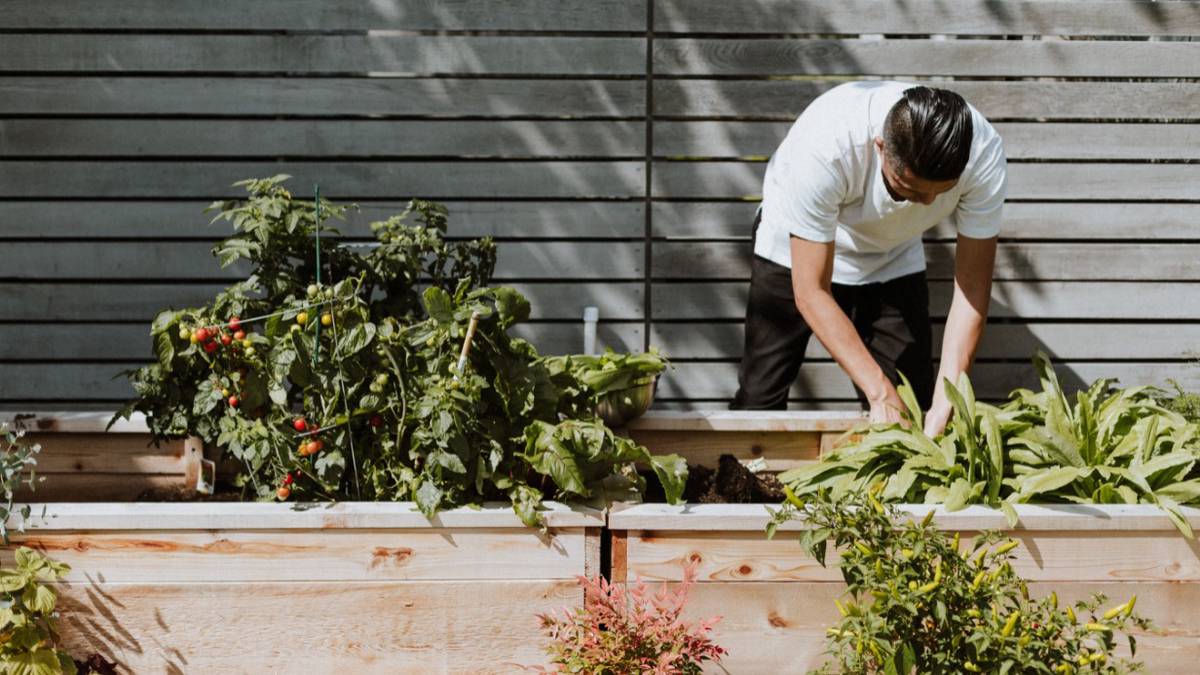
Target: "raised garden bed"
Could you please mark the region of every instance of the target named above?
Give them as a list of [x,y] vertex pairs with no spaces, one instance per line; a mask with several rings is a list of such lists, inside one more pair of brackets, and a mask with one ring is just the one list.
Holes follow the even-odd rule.
[[12,543],[30,546],[73,567],[67,582],[60,585],[61,628],[67,650],[79,656],[98,652],[135,673],[168,672],[221,673],[240,672],[469,673],[514,672],[516,664],[544,663],[543,641],[535,614],[583,602],[575,576],[598,573],[603,512],[548,503],[546,534],[524,526],[508,505],[447,511],[430,521],[406,503],[279,504],[261,503],[136,504],[35,504],[33,528]]
[[[835,553],[830,553],[827,569],[803,553],[792,533],[803,527],[793,520],[770,541],[763,534],[769,517],[763,504],[643,504],[614,509],[607,519],[612,538],[611,565],[613,580],[680,581],[686,565],[697,564],[697,583],[687,613],[694,618],[723,615],[713,637],[731,653],[723,662],[729,673],[802,673],[822,663],[826,629],[839,618],[833,601],[844,591]],[[1138,594],[1138,611],[1154,620],[1162,634],[1138,635],[1139,653],[1151,673],[1193,673],[1200,653],[1200,545],[1182,537],[1167,517],[1155,506],[1055,506],[1019,506],[1020,525],[1009,531],[1000,512],[979,506],[952,513],[939,510],[934,522],[943,530],[960,532],[967,538],[982,529],[1002,529],[1019,541],[1015,571],[1030,581],[1030,593],[1041,596],[1055,590],[1063,600],[1075,601],[1099,590],[1116,599]],[[907,506],[903,509],[918,519],[928,513],[929,506]],[[1200,526],[1200,509],[1185,509],[1192,527]]]

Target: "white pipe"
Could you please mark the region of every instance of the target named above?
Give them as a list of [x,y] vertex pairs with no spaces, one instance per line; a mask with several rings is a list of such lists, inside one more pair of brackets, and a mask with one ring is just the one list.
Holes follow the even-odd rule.
[[599,307],[589,306],[584,309],[583,319],[584,321],[584,338],[583,353],[587,355],[595,355],[597,352],[596,347],[597,325],[599,314]]

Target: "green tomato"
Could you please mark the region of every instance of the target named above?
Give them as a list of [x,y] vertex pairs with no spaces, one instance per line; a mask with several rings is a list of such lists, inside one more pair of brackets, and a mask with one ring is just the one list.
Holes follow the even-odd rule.
[[179,330],[178,335],[181,340],[188,340],[191,335],[191,331],[186,327],[181,327]]
[[244,352],[247,357],[252,357],[257,352],[253,346],[249,346],[245,348]]
[[381,387],[385,386],[388,382],[389,378],[386,373],[381,373],[374,380],[375,384]]
[[307,288],[307,296],[310,298],[315,298],[319,294],[320,290],[317,284],[310,284]]

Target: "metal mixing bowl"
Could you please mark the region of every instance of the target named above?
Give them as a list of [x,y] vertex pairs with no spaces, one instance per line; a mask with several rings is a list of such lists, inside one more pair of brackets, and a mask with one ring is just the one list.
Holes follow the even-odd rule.
[[640,416],[649,409],[653,401],[657,380],[657,375],[638,381],[631,387],[610,392],[601,397],[597,406],[597,412],[606,424],[611,427],[623,427],[627,422]]

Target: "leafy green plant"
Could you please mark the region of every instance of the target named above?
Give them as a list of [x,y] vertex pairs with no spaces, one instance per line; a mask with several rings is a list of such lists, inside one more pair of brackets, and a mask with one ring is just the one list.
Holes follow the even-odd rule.
[[840,567],[850,598],[837,604],[842,619],[827,631],[830,660],[818,673],[954,674],[964,673],[1124,673],[1140,670],[1141,664],[1113,657],[1117,634],[1125,631],[1131,651],[1136,657],[1136,641],[1129,628],[1150,629],[1150,622],[1133,612],[1137,597],[1103,612],[1099,609],[1106,599],[1103,595],[1061,607],[1055,594],[1035,600],[1010,564],[1018,543],[994,531],[981,533],[967,546],[933,527],[929,516],[920,522],[903,521],[897,510],[876,500],[881,484],[864,498],[862,494],[832,498],[823,490],[806,502],[787,503],[773,515],[769,533],[786,521],[802,517],[808,527],[800,534],[800,544],[824,566],[830,540],[840,552]]
[[547,358],[557,367],[569,372],[585,387],[587,392],[595,401],[608,394],[637,386],[658,375],[666,369],[669,361],[653,347],[646,352],[634,354],[617,353],[608,348],[605,354],[596,356],[586,355],[573,355]]
[[6,426],[0,426],[0,488],[3,492],[4,500],[0,505],[0,537],[5,545],[9,542],[9,523],[15,520],[19,530],[24,531],[24,525],[31,513],[31,507],[26,504],[15,510],[14,500],[16,492],[22,484],[28,485],[31,490],[35,489],[37,481],[35,470],[36,456],[41,450],[40,445],[22,442],[23,431],[10,429]]
[[682,585],[673,592],[665,585],[655,594],[641,580],[627,588],[625,584],[610,583],[601,576],[593,580],[580,576],[579,581],[585,592],[584,606],[564,610],[558,615],[539,615],[543,630],[551,640],[547,650],[555,667],[550,670],[540,667],[526,669],[542,673],[585,673],[589,675],[623,675],[637,673],[660,675],[699,675],[705,662],[718,662],[727,651],[714,643],[708,636],[720,616],[692,624],[681,619],[694,578],[694,568],[687,568]]
[[58,635],[56,628],[56,594],[47,584],[58,581],[69,572],[69,566],[48,559],[28,547],[20,547],[14,551],[15,568],[0,570],[0,673],[7,675],[52,675],[77,672],[75,663],[69,655],[57,647]]
[[908,383],[900,386],[908,423],[868,430],[859,441],[834,450],[820,462],[781,474],[780,478],[798,498],[828,489],[837,497],[855,493],[881,479],[883,501],[941,503],[952,511],[974,503],[1003,509],[1012,525],[1017,521],[1014,504],[1034,501],[1119,504],[1148,503],[1160,505],[1184,535],[1193,536],[1189,525],[1178,509],[1181,504],[1200,503],[1200,427],[1160,404],[1157,390],[1147,387],[1116,389],[1112,380],[1100,380],[1071,400],[1065,395],[1048,359],[1040,353],[1034,361],[1042,386],[1042,391],[1016,390],[1002,407],[976,401],[969,381],[964,376],[957,385],[943,383],[955,412],[944,434],[934,439],[923,434],[920,411]]
[[227,451],[244,468],[236,480],[248,496],[264,499],[412,500],[427,516],[449,507],[507,498],[526,524],[540,524],[538,509],[544,499],[580,500],[639,492],[643,485],[634,470],[634,461],[650,461],[670,496],[681,494],[687,468],[679,457],[651,458],[645,448],[614,436],[595,416],[594,405],[564,363],[542,358],[530,343],[509,335],[509,329],[530,316],[529,302],[513,288],[487,286],[496,259],[491,241],[446,242],[446,211],[439,205],[414,201],[406,213],[371,226],[378,244],[363,254],[351,252],[323,222],[326,215],[340,216],[344,207],[310,202],[294,199],[277,178],[244,182],[251,195],[247,201],[219,203],[220,216],[234,223],[235,236],[214,248],[224,264],[245,263],[250,275],[203,307],[162,312],[151,327],[158,362],[129,374],[138,396],[119,415],[142,411],[156,437],[195,435]]
[[1191,422],[1200,424],[1200,393],[1188,392],[1177,380],[1168,380],[1174,391],[1164,396],[1162,400],[1165,406],[1178,413]]

